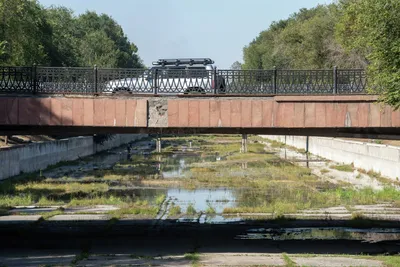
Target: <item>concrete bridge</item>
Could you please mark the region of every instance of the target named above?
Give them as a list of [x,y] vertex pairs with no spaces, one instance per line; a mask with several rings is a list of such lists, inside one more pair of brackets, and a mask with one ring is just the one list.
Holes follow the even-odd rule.
[[297,135],[343,137],[358,137],[400,139],[400,110],[394,111],[391,107],[378,104],[376,96],[362,95],[287,96],[255,97],[207,97],[201,95],[187,97],[183,96],[165,97],[109,96],[88,97],[46,96],[0,96],[0,135],[31,134],[77,134],[81,135],[107,133],[172,133],[176,134],[197,133],[231,133],[254,134]]

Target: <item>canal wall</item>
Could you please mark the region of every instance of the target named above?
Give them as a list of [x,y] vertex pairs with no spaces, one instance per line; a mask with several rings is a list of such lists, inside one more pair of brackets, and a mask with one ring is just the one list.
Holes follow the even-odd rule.
[[[345,164],[353,164],[355,168],[369,171],[371,170],[389,178],[394,179],[400,178],[400,147],[354,141],[333,138],[317,137],[309,137],[308,144],[308,151],[311,153],[333,161]],[[264,138],[281,142],[294,147],[307,150],[307,137],[303,136],[284,136],[262,135]]]
[[95,144],[93,136],[77,137],[52,141],[32,143],[32,144],[7,148],[0,148],[0,180],[18,175],[22,173],[28,173],[46,169],[48,166],[56,164],[63,161],[70,161],[95,154],[99,152],[120,146],[145,137],[148,135],[132,134],[125,134],[123,135],[116,135],[110,140],[106,141],[102,144]]

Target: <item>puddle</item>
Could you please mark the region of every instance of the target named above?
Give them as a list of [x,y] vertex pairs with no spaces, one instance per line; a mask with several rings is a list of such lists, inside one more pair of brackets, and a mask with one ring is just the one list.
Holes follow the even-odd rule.
[[227,189],[201,189],[195,190],[173,189],[168,189],[167,196],[171,201],[180,206],[182,211],[186,211],[187,207],[191,204],[197,212],[205,212],[210,206],[214,209],[216,213],[222,213],[225,207],[236,207],[236,199],[234,195],[233,190]]
[[340,227],[331,227],[327,228],[292,228],[270,229],[261,228],[257,229],[249,229],[246,234],[236,236],[236,239],[267,240],[283,241],[288,240],[355,240],[369,242],[378,242],[385,241],[400,240],[400,229],[397,228],[387,229],[374,228],[366,229],[348,228]]

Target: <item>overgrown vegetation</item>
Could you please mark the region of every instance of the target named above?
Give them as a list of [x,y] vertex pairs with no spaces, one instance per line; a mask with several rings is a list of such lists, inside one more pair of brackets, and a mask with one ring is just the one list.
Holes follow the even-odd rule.
[[187,208],[186,210],[186,214],[189,215],[196,215],[197,212],[192,203],[190,203]]
[[303,8],[286,19],[273,22],[267,30],[263,31],[243,49],[244,55],[244,63],[240,67],[244,69],[271,69],[275,66],[279,69],[327,69],[336,66],[341,69],[356,68],[367,68],[369,92],[381,94],[381,100],[396,108],[400,108],[400,63],[398,59],[400,55],[400,19],[398,15],[400,11],[400,2],[396,0],[377,1],[373,0],[341,0],[328,5],[322,5],[309,9]]
[[22,0],[1,0],[0,5],[0,13],[4,14],[0,23],[1,30],[0,37],[0,65],[32,66],[34,63],[47,66],[90,67],[96,66],[101,67],[143,67],[139,57],[136,53],[138,49],[135,44],[129,41],[122,28],[114,19],[105,14],[99,15],[91,10],[76,17],[72,10],[62,6],[53,6],[45,9],[38,1]]

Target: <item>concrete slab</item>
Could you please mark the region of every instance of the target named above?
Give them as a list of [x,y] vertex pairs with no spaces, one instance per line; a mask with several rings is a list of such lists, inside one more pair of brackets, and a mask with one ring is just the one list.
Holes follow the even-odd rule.
[[115,206],[111,205],[95,205],[97,206],[89,207],[80,207],[68,208],[64,209],[64,213],[81,213],[85,212],[90,213],[104,213],[115,210],[118,210],[119,208]]
[[300,266],[319,267],[349,267],[353,266],[374,267],[380,267],[384,265],[381,261],[364,259],[359,259],[344,257],[309,257],[305,258],[297,257],[290,257],[290,259]]
[[11,210],[10,209],[9,213],[14,214],[22,213],[27,214],[34,214],[46,212],[51,212],[57,210],[57,208],[16,208]]
[[301,211],[301,213],[308,213],[317,214],[321,213],[338,214],[344,214],[349,212],[346,208],[342,206],[337,206],[339,207],[333,207],[317,209],[313,209],[305,210]]
[[50,252],[48,255],[26,256],[3,257],[0,257],[0,266],[17,267],[21,267],[54,266],[71,266],[71,262],[75,259],[76,255],[73,254],[69,255],[52,255]]
[[28,223],[32,223],[37,221],[43,216],[37,215],[28,215],[24,216],[16,215],[12,215],[8,216],[0,216],[0,224],[10,224],[17,223],[15,224]]
[[110,220],[110,216],[106,215],[90,214],[71,214],[69,215],[57,215],[52,217],[48,219],[48,221],[57,222],[62,222],[69,221],[67,222],[82,221],[106,221]]
[[190,260],[186,259],[182,256],[167,257],[169,256],[160,258],[142,257],[134,255],[128,255],[124,254],[122,255],[90,255],[88,259],[78,262],[77,266],[93,267],[96,266],[169,266],[188,267],[192,266]]
[[259,265],[266,266],[286,266],[285,262],[280,254],[275,254],[269,255],[265,255],[254,253],[248,253],[240,255],[239,254],[221,253],[215,254],[202,254],[200,258],[200,262],[201,266],[255,266]]

